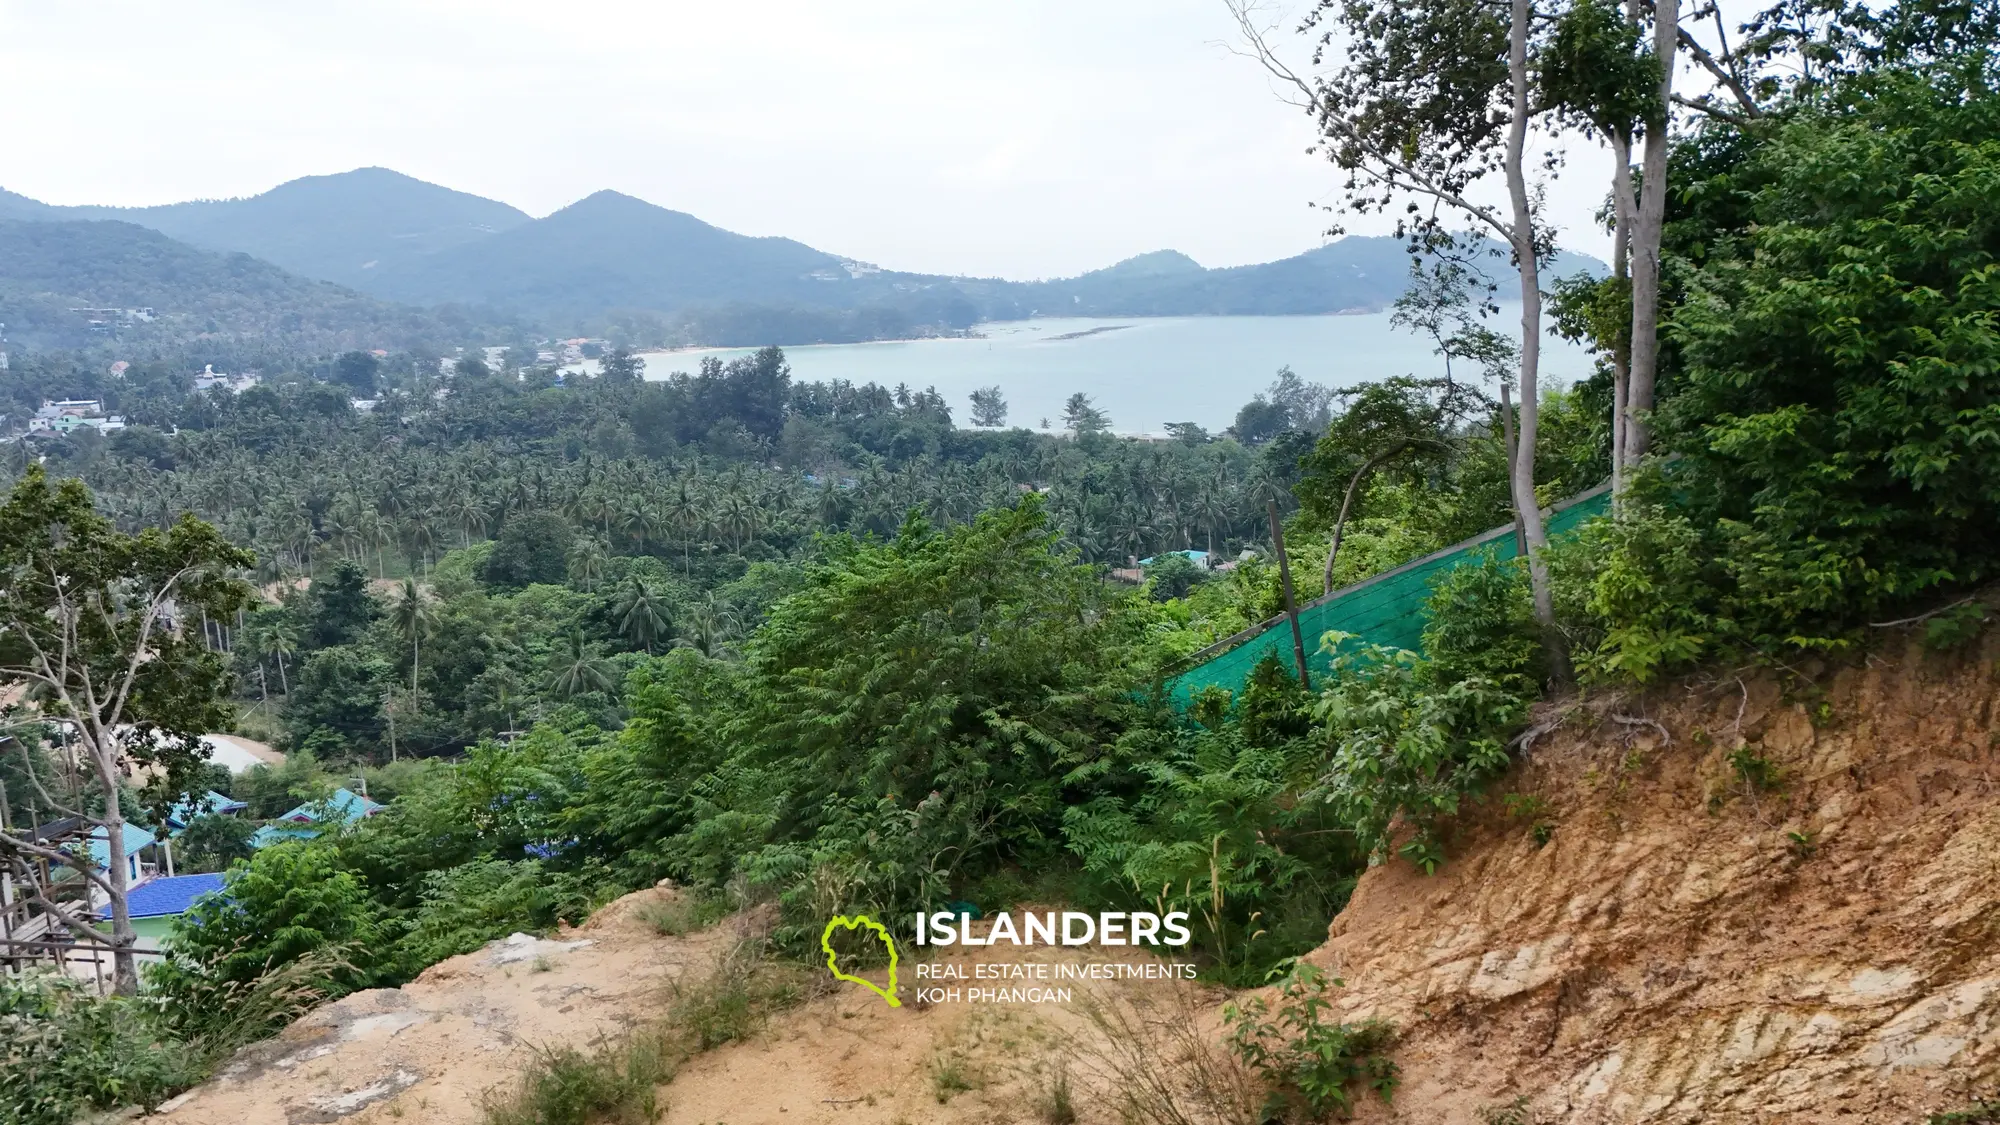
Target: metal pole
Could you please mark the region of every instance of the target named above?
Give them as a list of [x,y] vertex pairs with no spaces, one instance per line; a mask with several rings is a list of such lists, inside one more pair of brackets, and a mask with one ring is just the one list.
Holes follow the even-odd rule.
[[1274,548],[1279,561],[1285,608],[1292,636],[1297,667],[1302,687],[1307,691],[1311,690],[1306,658],[1289,569],[1288,556],[1284,545],[1282,528],[1275,500],[1266,502]]

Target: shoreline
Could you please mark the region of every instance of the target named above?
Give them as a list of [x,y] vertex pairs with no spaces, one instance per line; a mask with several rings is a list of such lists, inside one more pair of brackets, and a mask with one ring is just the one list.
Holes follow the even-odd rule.
[[[1236,319],[1283,320],[1380,315],[1386,308],[1351,307],[1322,313],[1251,314],[1186,314],[1118,317],[1086,316],[1031,316],[1016,320],[984,321],[962,333],[880,338],[850,341],[797,343],[770,345],[736,345],[702,344],[634,350],[634,356],[671,355],[696,355],[724,352],[752,352],[763,346],[777,346],[787,350],[828,347],[852,347],[878,344],[984,340],[993,338],[979,329],[987,325],[1024,324],[1040,321],[1119,319],[1129,321]],[[1044,338],[1041,342],[1075,340],[1135,327],[1134,322],[1090,328]]]

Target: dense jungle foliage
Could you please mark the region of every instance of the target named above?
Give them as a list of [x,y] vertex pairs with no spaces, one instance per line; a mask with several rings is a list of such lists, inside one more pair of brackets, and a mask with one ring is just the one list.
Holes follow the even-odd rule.
[[[1411,374],[1328,395],[1286,379],[1246,408],[1235,434],[1146,444],[1095,433],[1084,402],[1070,436],[957,429],[931,393],[792,384],[776,350],[653,386],[621,376],[560,388],[463,363],[439,386],[416,364],[333,363],[235,396],[138,392],[123,408],[146,424],[112,437],[43,443],[47,472],[80,474],[128,529],[192,509],[256,552],[269,596],[258,610],[207,627],[236,663],[243,730],[278,740],[291,759],[228,782],[264,818],[361,775],[387,812],[313,839],[250,851],[218,831],[209,852],[230,889],[186,917],[152,986],[173,1018],[195,1027],[217,997],[262,987],[270,965],[294,965],[323,996],[394,981],[514,929],[545,928],[663,876],[729,902],[777,901],[787,941],[803,946],[834,910],[894,918],[952,903],[1188,910],[1206,971],[1224,983],[1255,983],[1316,943],[1370,859],[1449,863],[1453,813],[1490,792],[1548,676],[1521,566],[1486,559],[1436,585],[1422,653],[1344,645],[1333,676],[1308,693],[1282,661],[1261,664],[1242,691],[1172,701],[1159,685],[1184,654],[1274,612],[1281,600],[1260,527],[1267,501],[1283,502],[1302,596],[1318,594],[1335,525],[1344,534],[1332,581],[1344,584],[1508,520],[1501,429],[1475,378]],[[1586,691],[1644,681],[1711,660],[1775,660],[1855,649],[1870,620],[1946,607],[1992,576],[2000,420],[1995,393],[2000,105],[1991,53],[1931,43],[1799,86],[1757,119],[1712,119],[1677,142],[1658,450],[1610,517],[1551,550],[1560,624]],[[1604,479],[1608,396],[1603,378],[1546,397],[1537,478],[1551,500]],[[1227,573],[1158,561],[1135,587],[1108,578],[1125,557],[1191,547],[1252,556]],[[53,358],[8,378],[53,390],[66,378]],[[357,415],[347,398],[365,382],[380,404]],[[0,1018],[39,1002],[0,993]]]

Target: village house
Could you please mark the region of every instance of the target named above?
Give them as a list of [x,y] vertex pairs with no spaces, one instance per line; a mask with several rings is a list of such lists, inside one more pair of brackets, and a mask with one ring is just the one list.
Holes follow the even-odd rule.
[[122,416],[106,414],[100,400],[61,400],[43,403],[30,420],[29,429],[31,433],[39,432],[70,433],[80,428],[89,427],[105,432],[123,429],[126,423]]

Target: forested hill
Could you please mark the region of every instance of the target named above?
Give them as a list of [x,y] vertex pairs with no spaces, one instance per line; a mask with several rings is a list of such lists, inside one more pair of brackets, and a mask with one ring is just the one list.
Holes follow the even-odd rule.
[[[1292,257],[1268,263],[1208,269],[1178,251],[1155,251],[1074,278],[1032,283],[961,281],[967,292],[990,307],[1007,302],[1041,315],[1118,316],[1252,315],[1306,315],[1381,309],[1394,301],[1408,284],[1410,257],[1402,241],[1390,237],[1351,236]],[[1545,271],[1550,278],[1584,272],[1602,276],[1604,264],[1585,255],[1561,253]],[[1482,264],[1503,298],[1518,282],[1504,255],[1492,255]],[[1488,250],[1500,251],[1499,243],[1488,242]]]
[[399,349],[449,343],[491,331],[494,325],[446,310],[427,311],[391,304],[330,283],[302,278],[243,253],[220,254],[199,250],[143,227],[119,221],[0,221],[0,319],[10,343],[32,349],[85,347],[113,335],[129,348],[207,340],[254,343],[310,352],[379,348]]
[[249,254],[298,274],[372,292],[369,273],[401,260],[441,251],[532,221],[528,215],[506,204],[420,181],[385,168],[364,168],[336,175],[299,178],[249,198],[193,201],[160,206],[129,208],[92,206],[54,207],[11,193],[0,192],[0,219],[63,220],[119,220],[139,224],[201,249]]
[[[288,182],[257,197],[137,209],[54,207],[0,191],[0,220],[123,219],[208,249],[252,254],[300,274],[347,285],[383,299],[424,306],[452,303],[487,306],[553,331],[619,335],[633,343],[782,344],[843,341],[963,330],[978,321],[1042,315],[1295,315],[1384,308],[1406,288],[1408,257],[1394,239],[1351,237],[1281,261],[1211,270],[1174,251],[1156,251],[1075,278],[1028,282],[895,272],[784,238],[745,236],[618,192],[600,191],[538,220],[503,204],[374,168]],[[1589,259],[1564,257],[1556,273],[1603,268]],[[1488,268],[1503,290],[1512,284],[1512,271],[1497,257]]]
[[[384,297],[419,303],[461,301],[573,316],[624,308],[671,311],[706,302],[732,300],[852,304],[859,296],[839,258],[790,239],[749,237],[717,228],[691,215],[665,209],[613,191],[600,191],[542,219],[432,254],[396,263],[363,286]],[[871,296],[892,294],[886,283],[863,286]]]

